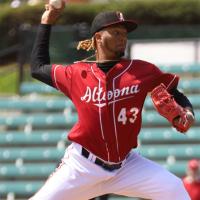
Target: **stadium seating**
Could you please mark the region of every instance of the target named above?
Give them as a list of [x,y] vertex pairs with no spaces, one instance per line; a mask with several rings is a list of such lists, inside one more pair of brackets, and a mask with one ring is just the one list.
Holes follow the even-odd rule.
[[36,191],[42,186],[43,182],[43,181],[34,180],[28,181],[21,181],[11,180],[9,181],[1,181],[0,188],[0,192],[2,196],[7,195],[10,193],[24,197],[26,196],[30,196],[30,194],[32,194]]
[[36,82],[23,82],[20,87],[20,91],[22,94],[37,93],[48,93],[52,94],[57,93],[59,92],[55,89],[47,85]]
[[166,65],[159,65],[159,68],[164,71],[172,73],[185,74],[186,72],[186,74],[190,73],[188,74],[193,74],[200,73],[199,66],[199,64],[197,63],[193,63],[195,64],[181,64],[177,65],[179,64],[173,65],[174,64]]
[[57,130],[53,130],[35,131],[28,132],[17,130],[13,131],[2,131],[0,135],[0,145],[7,145],[12,144],[13,146],[13,142],[16,145],[35,144],[46,144],[44,143],[50,144],[54,144],[54,145],[61,140],[63,141],[66,139],[67,131]]
[[172,143],[177,143],[175,144],[181,143],[181,144],[189,142],[200,142],[200,140],[199,127],[194,127],[190,129],[187,133],[188,134],[182,134],[178,132],[177,132],[175,128],[171,128],[167,127],[162,128],[152,127],[154,128],[149,127],[147,128],[142,128],[141,133],[139,136],[139,138],[142,142],[143,143],[154,143],[152,144],[169,142]]
[[60,159],[64,154],[64,148],[48,147],[22,147],[24,148],[18,147],[13,147],[7,148],[1,147],[0,150],[0,161],[14,161],[14,162],[18,159],[20,159],[26,161],[54,161]]
[[39,100],[36,95],[36,97],[30,98],[22,98],[18,97],[10,98],[3,97],[5,98],[0,98],[0,109],[11,110],[31,111],[52,111],[56,110],[57,111],[62,110],[66,108],[70,108],[74,106],[73,105],[71,101],[65,98],[43,98],[39,97]]
[[[70,143],[66,138],[69,131],[78,118],[76,111],[71,101],[52,88],[36,81],[37,82],[25,82],[20,85],[21,96],[9,97],[0,97],[0,181],[0,193],[4,199],[10,195],[15,197],[15,199],[27,199],[40,188],[48,177],[55,169],[64,154],[66,146]],[[166,119],[162,118],[154,109],[151,99],[148,96],[144,104],[143,119],[143,124],[139,138],[139,147],[135,150],[144,156],[160,164],[173,173],[180,177],[184,176],[186,169],[188,160],[194,157],[200,158],[200,136],[199,132],[200,128],[200,79],[196,76],[200,71],[200,66],[196,64],[192,65],[178,66],[161,66],[162,70],[178,73],[186,76],[179,82],[179,88],[185,92],[195,108],[196,121],[193,128],[185,135],[178,132],[170,126]],[[108,200],[117,200],[134,199],[132,198],[120,197],[112,195]]]
[[64,116],[66,115],[61,113],[59,114],[46,114],[42,114],[38,113],[40,114],[22,114],[11,116],[6,117],[6,118],[2,116],[0,118],[0,125],[2,125],[10,127],[15,127],[24,126],[28,124],[30,124],[35,127],[42,127],[47,126],[51,127],[52,126],[57,127],[55,126],[64,127],[71,127],[77,120],[77,115],[72,115]]
[[199,155],[200,150],[200,146],[198,144],[196,145],[189,145],[188,147],[188,144],[184,145],[171,145],[167,144],[169,145],[143,145],[139,151],[144,156],[154,160],[165,159],[169,156],[174,156],[174,157],[179,159],[181,158],[188,159],[192,156],[197,157],[195,158],[200,158],[200,153]]
[[30,163],[32,164],[22,164],[21,166],[17,166],[12,164],[5,164],[0,167],[1,175],[2,178],[12,178],[21,179],[29,177],[33,177],[41,179],[42,178],[47,178],[55,169],[56,165],[53,163],[54,164],[49,163],[45,164],[39,164],[41,165]]

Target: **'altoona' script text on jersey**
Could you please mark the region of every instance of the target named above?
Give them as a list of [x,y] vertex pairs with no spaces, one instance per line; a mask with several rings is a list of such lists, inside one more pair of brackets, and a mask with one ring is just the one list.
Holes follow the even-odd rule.
[[94,87],[94,89],[92,89],[88,86],[87,86],[85,94],[81,97],[81,101],[84,101],[88,103],[91,101],[95,103],[96,102],[100,103],[98,104],[93,104],[101,107],[105,105],[106,98],[109,102],[116,100],[116,98],[117,98],[130,95],[131,94],[135,94],[139,92],[139,84],[135,85],[124,87],[121,89],[114,89],[114,91],[110,90],[108,90],[106,94],[105,90],[104,92],[102,87]]

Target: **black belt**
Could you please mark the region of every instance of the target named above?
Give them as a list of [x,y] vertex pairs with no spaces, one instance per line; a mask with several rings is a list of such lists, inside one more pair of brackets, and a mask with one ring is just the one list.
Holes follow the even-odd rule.
[[[106,170],[111,171],[121,168],[122,164],[122,161],[121,163],[113,164],[110,165],[104,162],[98,158],[96,157],[95,161],[93,162],[96,164],[100,166]],[[82,146],[82,150],[81,154],[86,158],[88,158],[90,154],[90,152],[84,148]]]

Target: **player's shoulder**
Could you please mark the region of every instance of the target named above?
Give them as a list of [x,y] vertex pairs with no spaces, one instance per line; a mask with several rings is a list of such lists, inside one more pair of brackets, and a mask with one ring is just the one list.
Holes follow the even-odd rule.
[[155,67],[155,64],[149,62],[144,60],[137,59],[133,59],[133,64],[138,65],[145,67]]
[[74,67],[89,67],[91,64],[91,62],[81,61],[76,61],[71,65]]
[[70,67],[73,71],[77,71],[78,69],[78,71],[83,69],[87,70],[85,69],[90,68],[90,64],[86,63],[88,62],[76,61],[78,62],[75,62],[71,64],[66,65],[66,67]]
[[158,68],[156,65],[147,61],[138,59],[134,59],[130,60],[131,59],[126,59],[123,61],[127,62],[131,62],[134,69],[134,67],[145,68],[150,68],[148,69]]
[[58,69],[58,68],[65,71],[77,72],[83,70],[87,70],[91,68],[91,64],[89,64],[85,62],[74,62],[76,63],[66,64],[52,64],[52,65],[54,69]]

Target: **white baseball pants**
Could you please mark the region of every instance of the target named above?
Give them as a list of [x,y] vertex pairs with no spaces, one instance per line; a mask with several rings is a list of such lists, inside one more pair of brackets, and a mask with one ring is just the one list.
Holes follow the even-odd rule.
[[126,160],[121,168],[110,172],[105,170],[101,167],[93,163],[91,160],[87,159],[81,155],[81,146],[75,143],[73,143],[67,148],[61,164],[49,178],[44,185],[30,200],[86,200],[109,193],[131,197],[138,197],[155,200],[190,200],[190,198],[183,186],[182,180],[169,172],[161,166],[141,156],[137,153],[131,152],[129,157]]

